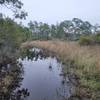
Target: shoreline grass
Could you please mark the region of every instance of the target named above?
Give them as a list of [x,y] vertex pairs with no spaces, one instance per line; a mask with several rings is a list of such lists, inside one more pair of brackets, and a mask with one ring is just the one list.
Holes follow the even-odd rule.
[[[57,40],[55,41],[35,41],[27,42],[22,44],[22,47],[35,47],[45,49],[51,52],[52,52],[57,55],[64,64],[67,65],[67,61],[69,60],[73,62],[74,64],[74,70],[76,74],[80,77],[80,83],[81,87],[83,87],[88,90],[89,90],[90,98],[89,100],[100,100],[100,95],[99,97],[100,89],[100,46],[97,45],[93,46],[80,46],[77,42],[73,42],[61,41]],[[65,70],[67,70],[67,67],[65,67]]]

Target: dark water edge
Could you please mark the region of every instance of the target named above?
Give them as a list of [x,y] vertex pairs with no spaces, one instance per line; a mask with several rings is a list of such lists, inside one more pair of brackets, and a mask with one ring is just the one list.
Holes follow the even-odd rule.
[[70,73],[66,74],[62,72],[64,71],[62,70],[64,66],[56,57],[48,53],[41,49],[34,48],[32,49],[25,49],[20,56],[20,58],[13,63],[7,64],[7,66],[2,66],[0,70],[0,100],[81,100],[77,97],[73,97],[76,87],[73,83],[78,84],[70,77],[76,77],[72,74]]

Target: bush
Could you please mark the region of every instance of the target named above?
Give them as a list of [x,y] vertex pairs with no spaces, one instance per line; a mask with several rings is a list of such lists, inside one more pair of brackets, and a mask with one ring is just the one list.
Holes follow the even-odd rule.
[[100,44],[100,33],[97,33],[94,37],[95,43]]
[[92,37],[88,36],[81,36],[79,40],[79,43],[82,45],[88,45],[93,44],[93,42]]

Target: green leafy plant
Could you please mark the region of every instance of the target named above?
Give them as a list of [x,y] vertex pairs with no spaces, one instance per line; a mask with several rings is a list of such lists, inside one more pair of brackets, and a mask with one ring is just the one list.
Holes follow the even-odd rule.
[[82,45],[86,45],[93,44],[93,40],[92,39],[90,36],[81,36],[79,40],[79,43]]

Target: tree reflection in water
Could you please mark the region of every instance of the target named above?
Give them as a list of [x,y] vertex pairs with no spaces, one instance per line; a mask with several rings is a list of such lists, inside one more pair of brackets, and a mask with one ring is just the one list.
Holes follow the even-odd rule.
[[22,79],[23,81],[23,75],[24,73],[22,64],[17,61],[16,62],[7,64],[0,64],[0,100],[22,100],[22,98],[24,98],[30,95],[29,94],[29,93],[27,89],[19,89],[21,85]]
[[[61,72],[60,77],[62,77],[61,80],[62,78],[61,83],[62,84],[61,87],[56,89],[57,97],[61,98],[61,100],[73,100],[71,96],[71,95],[74,94],[74,90],[73,92],[74,88],[74,87],[71,81],[73,81],[73,77],[72,79],[70,75],[71,74],[69,70],[68,69],[68,73],[64,73],[62,70],[62,74]],[[35,49],[27,49],[23,50],[23,51],[20,58],[23,60],[24,60],[27,59],[25,60],[38,61],[40,59],[45,59],[49,57],[54,58],[54,54],[49,52],[45,50],[39,49],[33,48]],[[53,65],[52,67],[51,61],[48,67],[51,72],[53,69]],[[56,58],[58,62],[60,62],[59,59]],[[75,75],[73,74],[72,74],[73,76]],[[71,64],[67,64],[69,65]],[[69,67],[71,66],[67,66]]]
[[37,61],[39,59],[45,59],[49,57],[53,57],[52,58],[54,57],[53,53],[49,53],[48,51],[40,49],[34,48],[32,49],[26,49],[22,50],[21,55],[21,57],[20,57],[22,60],[26,58],[28,59],[26,60]]
[[[30,96],[29,90],[26,88],[21,88],[24,72],[24,68],[21,62],[26,59],[26,60],[37,61],[41,59],[45,59],[50,58],[48,57],[54,58],[54,53],[49,52],[45,50],[39,49],[33,48],[35,49],[26,49],[22,50],[22,51],[18,60],[14,60],[14,62],[11,62],[7,64],[3,63],[4,64],[0,64],[0,100],[24,100],[29,96]],[[70,66],[68,66],[68,73],[64,73],[62,69],[64,68],[62,67],[61,70],[61,74],[58,75],[61,77],[61,87],[60,87],[56,89],[57,97],[61,98],[61,100],[77,100],[72,98],[76,98],[77,97],[73,95],[75,91],[72,90],[75,90],[73,85],[77,84],[76,78],[78,78],[69,70]],[[50,71],[53,71],[53,66],[51,62],[53,61],[50,61],[48,67]],[[60,60],[56,58],[58,63],[59,62],[60,62],[59,64],[62,62],[58,61]],[[61,67],[62,65],[62,64],[60,65]],[[82,99],[77,99],[80,100]],[[69,63],[68,65],[70,65]]]
[[[23,79],[24,70],[23,67],[22,63],[14,59],[14,63],[12,60],[10,63],[0,63],[0,100],[23,100],[29,96],[30,94],[27,88],[22,88],[21,90],[20,86],[21,88],[21,83]],[[26,58],[29,60],[36,61],[39,59],[41,59],[49,57],[50,56],[46,54],[46,51],[45,54],[42,50],[34,49],[35,50],[31,49],[26,49],[21,53],[20,57],[22,60]]]
[[[21,83],[23,79],[24,70],[23,67],[22,63],[14,59],[14,63],[12,60],[10,63],[0,63],[0,100],[23,100],[28,96],[31,94],[29,93],[28,89],[22,88],[21,90],[20,86],[21,88]],[[42,50],[34,49],[35,50],[31,49],[26,49],[21,53],[21,57],[20,57],[22,60],[26,58],[29,60],[30,60],[34,61],[33,60],[37,61],[39,59],[43,59],[44,57],[44,60],[47,56],[48,57],[50,56],[46,54],[46,51],[45,54]]]

